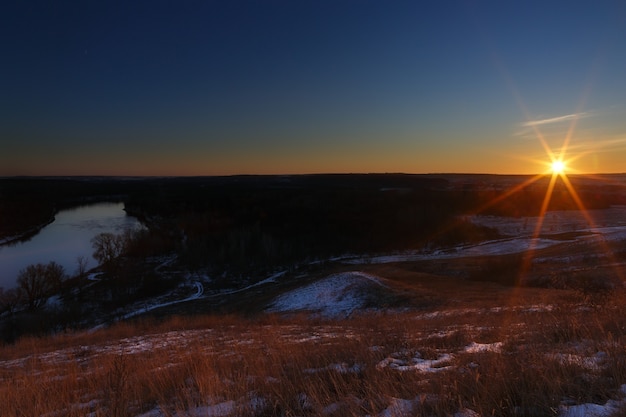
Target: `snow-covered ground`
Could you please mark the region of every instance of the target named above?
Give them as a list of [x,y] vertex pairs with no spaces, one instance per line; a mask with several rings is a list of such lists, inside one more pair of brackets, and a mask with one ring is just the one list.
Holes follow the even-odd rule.
[[360,272],[349,272],[332,275],[326,278],[288,292],[276,298],[272,306],[266,310],[272,312],[290,312],[306,310],[319,313],[322,317],[333,317],[348,316],[354,311],[367,305],[369,292],[373,288],[386,286],[380,278]]
[[203,295],[204,291],[204,287],[200,281],[195,281],[191,284],[195,287],[195,292],[191,295],[187,297],[182,299],[163,302],[159,302],[147,304],[143,307],[125,314],[122,317],[122,321],[123,320],[142,314],[146,313],[155,309],[164,307],[185,302],[198,299]]
[[[601,210],[590,210],[587,215],[577,211],[560,211],[548,212],[544,218],[534,217],[515,218],[496,216],[473,216],[468,219],[478,225],[495,228],[502,234],[511,237],[482,242],[477,244],[461,245],[450,249],[427,252],[409,251],[401,253],[370,256],[346,256],[340,260],[348,264],[375,264],[461,258],[461,257],[490,256],[520,253],[530,250],[537,250],[563,243],[563,240],[556,236],[563,233],[576,232],[578,236],[573,237],[573,241],[580,242],[605,242],[626,240],[626,206],[616,206],[609,209]],[[540,232],[541,238],[532,238],[536,233],[536,228],[540,221],[542,226]],[[555,235],[555,239],[551,239],[550,235]]]
[[620,391],[624,399],[620,400],[609,400],[604,404],[600,404],[588,403],[576,405],[562,405],[559,409],[559,417],[609,417],[622,410],[626,403],[626,385],[622,385]]
[[611,228],[616,228],[626,232],[626,206],[614,206],[607,209],[589,210],[585,212],[579,211],[548,211],[542,219],[536,216],[519,218],[485,215],[477,215],[467,218],[474,224],[495,228],[501,233],[505,235],[518,237],[531,236],[535,234],[539,223],[541,222],[540,234],[545,235],[574,232],[594,231],[598,233],[608,233]]
[[508,239],[503,239],[487,241],[476,244],[459,246],[451,249],[424,253],[425,252],[408,252],[390,255],[370,256],[363,256],[344,259],[343,262],[347,264],[376,264],[400,262],[410,262],[428,260],[450,259],[466,257],[485,256],[503,255],[507,254],[520,253],[531,249],[536,250],[545,248],[562,242],[548,239],[518,238],[512,238]]

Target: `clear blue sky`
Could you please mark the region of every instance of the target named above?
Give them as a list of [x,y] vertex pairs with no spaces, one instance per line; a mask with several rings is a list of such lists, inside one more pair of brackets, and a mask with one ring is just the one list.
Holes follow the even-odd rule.
[[557,152],[572,129],[566,158],[575,157],[569,166],[584,172],[626,172],[626,3],[619,1],[467,1],[271,0],[139,1],[8,1],[0,5],[0,175],[190,175],[337,172],[442,172],[537,173],[548,158],[538,135],[543,135],[547,147]]

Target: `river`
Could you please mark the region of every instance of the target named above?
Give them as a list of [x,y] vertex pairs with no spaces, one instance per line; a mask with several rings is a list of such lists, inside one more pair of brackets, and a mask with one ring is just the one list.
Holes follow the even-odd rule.
[[6,289],[15,287],[19,271],[31,264],[44,263],[54,261],[63,266],[67,274],[71,275],[76,272],[78,265],[77,258],[82,257],[88,260],[87,269],[98,265],[92,256],[93,250],[91,243],[91,239],[98,234],[106,232],[119,233],[126,229],[140,227],[140,222],[136,218],[126,214],[123,203],[98,203],[61,211],[55,216],[55,220],[44,228],[29,240],[8,245],[0,246],[0,286]]

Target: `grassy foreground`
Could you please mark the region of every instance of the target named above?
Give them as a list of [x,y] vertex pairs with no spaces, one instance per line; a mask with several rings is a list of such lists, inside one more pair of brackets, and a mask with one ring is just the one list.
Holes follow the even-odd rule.
[[[202,416],[217,415],[252,416],[476,416],[556,416],[568,406],[585,403],[603,404],[623,398],[622,385],[626,383],[626,297],[622,290],[592,300],[566,291],[554,292],[532,305],[519,289],[510,289],[508,303],[500,296],[491,303],[461,302],[421,311],[374,312],[342,320],[316,320],[304,315],[285,317],[262,315],[253,320],[234,316],[175,317],[162,322],[144,321],[120,324],[99,331],[60,335],[41,339],[26,339],[0,348],[0,406],[3,416]],[[613,415],[626,417],[626,409],[617,403]]]

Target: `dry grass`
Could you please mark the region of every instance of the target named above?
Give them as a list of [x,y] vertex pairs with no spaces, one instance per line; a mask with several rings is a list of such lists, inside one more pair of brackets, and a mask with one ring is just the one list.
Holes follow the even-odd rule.
[[[626,298],[618,293],[594,306],[574,303],[575,298],[555,298],[541,308],[529,308],[494,297],[502,307],[479,302],[480,306],[458,303],[444,310],[371,314],[340,321],[319,321],[304,316],[292,317],[266,316],[253,320],[230,316],[177,317],[163,322],[149,321],[121,324],[91,333],[66,334],[44,339],[24,339],[0,350],[0,403],[3,416],[136,416],[149,412],[154,416],[212,415],[257,416],[344,416],[385,415],[449,416],[467,408],[483,416],[556,416],[561,405],[621,399],[620,388],[626,381]],[[474,343],[489,344],[483,349],[467,349]]]

